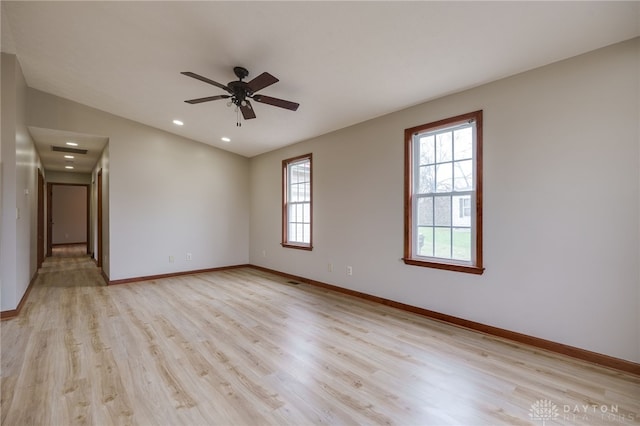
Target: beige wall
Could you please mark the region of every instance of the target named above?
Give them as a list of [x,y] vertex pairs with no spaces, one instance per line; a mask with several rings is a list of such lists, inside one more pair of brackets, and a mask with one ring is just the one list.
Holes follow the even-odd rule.
[[54,184],[52,187],[52,201],[51,206],[52,212],[52,244],[56,245],[65,244],[87,243],[87,218],[88,187],[75,185],[66,185]]
[[[638,127],[639,43],[636,39],[427,103],[253,158],[251,162],[251,263],[443,313],[633,361],[640,362],[639,286],[640,224],[639,132]],[[486,271],[482,276],[405,265],[403,261],[403,129],[480,109],[484,110],[484,260]],[[281,160],[310,152],[314,155],[314,251],[283,249],[280,244],[281,220]],[[353,266],[353,276],[346,276],[346,265]],[[334,272],[328,272],[328,263],[334,264]]]

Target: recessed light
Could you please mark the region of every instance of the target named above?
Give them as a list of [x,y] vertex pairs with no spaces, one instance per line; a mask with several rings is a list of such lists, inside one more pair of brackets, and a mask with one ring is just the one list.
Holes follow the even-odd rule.
[[78,143],[72,142],[66,142],[66,145],[71,146],[78,146]]
[[175,119],[174,121],[173,119],[173,123],[176,125],[181,126],[185,124],[180,120]]
[[230,142],[231,140],[231,139],[227,137],[223,137],[220,139],[224,142]]
[[65,166],[65,169],[74,169],[74,167],[72,166]]
[[70,155],[64,155],[64,158],[69,159],[74,159],[74,156]]

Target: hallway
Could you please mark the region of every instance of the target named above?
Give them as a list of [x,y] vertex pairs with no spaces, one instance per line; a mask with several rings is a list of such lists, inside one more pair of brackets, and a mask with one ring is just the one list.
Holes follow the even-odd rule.
[[38,272],[38,277],[30,296],[30,300],[34,300],[34,293],[38,287],[89,287],[106,285],[101,276],[100,270],[96,265],[95,261],[86,254],[86,244],[77,244],[73,245],[55,246],[52,249],[53,255],[46,258]]

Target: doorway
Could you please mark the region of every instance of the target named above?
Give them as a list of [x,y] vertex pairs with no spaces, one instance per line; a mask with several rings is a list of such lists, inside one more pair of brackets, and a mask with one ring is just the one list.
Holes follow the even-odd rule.
[[103,252],[103,224],[102,220],[103,200],[103,185],[102,169],[100,169],[97,175],[97,266],[101,269],[103,264],[102,260]]
[[44,201],[45,187],[44,178],[41,170],[38,168],[37,202],[37,269],[41,267],[45,257],[44,227]]
[[86,184],[74,184],[48,183],[47,193],[48,197],[47,204],[47,221],[48,225],[47,234],[47,255],[52,256],[54,246],[83,245],[88,253],[89,233],[89,210],[90,204],[89,200],[90,186]]

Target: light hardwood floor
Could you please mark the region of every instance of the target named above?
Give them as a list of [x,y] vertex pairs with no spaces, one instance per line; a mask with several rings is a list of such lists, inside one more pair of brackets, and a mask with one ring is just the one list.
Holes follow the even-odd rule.
[[3,425],[262,425],[373,424],[421,425],[567,424],[612,425],[640,424],[640,378],[442,323],[399,310],[303,284],[291,284],[285,279],[252,269],[240,269],[106,287],[92,260],[67,254],[47,259],[19,317],[1,322],[1,420]]

